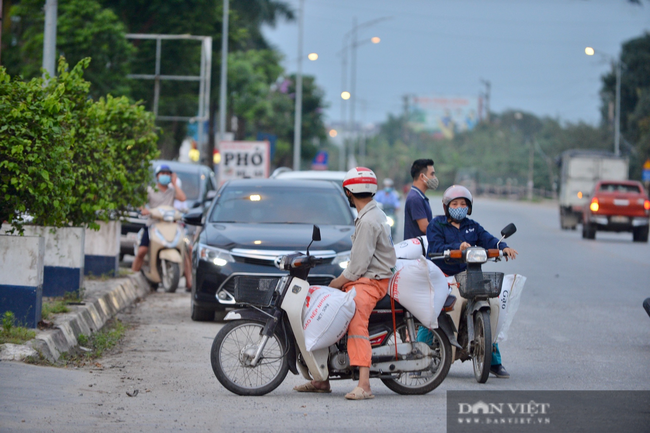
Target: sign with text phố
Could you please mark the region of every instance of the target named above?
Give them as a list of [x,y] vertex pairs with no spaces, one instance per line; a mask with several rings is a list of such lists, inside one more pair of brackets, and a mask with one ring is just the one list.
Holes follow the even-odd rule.
[[270,146],[268,141],[225,141],[220,143],[219,148],[221,155],[221,160],[219,170],[219,186],[229,180],[240,179],[251,179],[268,178],[270,174]]

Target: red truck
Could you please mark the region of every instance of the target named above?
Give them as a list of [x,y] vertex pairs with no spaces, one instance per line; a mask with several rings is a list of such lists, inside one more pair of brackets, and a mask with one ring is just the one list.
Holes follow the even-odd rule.
[[594,188],[589,201],[585,206],[583,212],[583,226],[582,237],[586,239],[595,239],[596,231],[633,232],[633,242],[648,242],[650,207],[650,201],[641,183],[637,181],[599,181]]

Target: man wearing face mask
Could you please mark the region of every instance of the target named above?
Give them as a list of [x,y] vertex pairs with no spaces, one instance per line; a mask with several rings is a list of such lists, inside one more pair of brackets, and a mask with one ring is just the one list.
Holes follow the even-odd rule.
[[[150,215],[149,209],[153,209],[162,206],[174,207],[174,200],[185,201],[186,195],[177,183],[178,180],[176,175],[168,165],[163,164],[156,167],[155,171],[155,175],[157,183],[155,188],[149,186],[147,190],[148,198],[148,208],[144,207],[140,209],[142,215]],[[148,228],[154,223],[150,218],[147,222],[147,227],[143,232],[138,249],[138,251],[132,265],[132,271],[136,272],[140,271],[149,247],[149,232]]]
[[[463,251],[472,246],[478,246],[488,249],[498,248],[502,250],[506,259],[515,259],[518,253],[504,242],[499,244],[499,240],[488,232],[477,222],[466,217],[472,213],[473,198],[469,190],[463,186],[453,185],[444,192],[442,201],[443,205],[444,215],[434,217],[427,229],[428,253],[438,253],[448,250],[459,250]],[[448,261],[436,260],[435,264],[448,276],[453,276],[467,269],[467,264],[452,260]],[[501,363],[501,356],[497,343],[493,349],[492,363],[490,372],[499,378],[510,378],[509,374]],[[428,329],[420,327],[417,340],[430,343],[432,336]]]
[[411,174],[413,181],[413,185],[406,199],[405,208],[404,235],[404,239],[409,239],[425,235],[429,224],[432,218],[432,214],[429,201],[425,194],[426,190],[435,190],[438,186],[438,180],[435,176],[434,162],[430,159],[419,159],[413,162],[411,169]]

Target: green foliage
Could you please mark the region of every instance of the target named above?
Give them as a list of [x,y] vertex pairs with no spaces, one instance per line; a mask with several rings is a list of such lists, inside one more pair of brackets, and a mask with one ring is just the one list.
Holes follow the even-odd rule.
[[43,302],[41,315],[43,320],[48,320],[55,314],[66,313],[70,311],[65,301],[60,299],[55,300]]
[[[89,94],[95,98],[110,93],[116,95],[129,94],[130,81],[125,77],[129,72],[129,63],[136,51],[133,45],[125,38],[126,30],[124,25],[112,10],[103,8],[96,0],[60,0],[58,4],[57,29],[57,55],[64,55],[70,63],[74,64],[92,55],[93,61],[86,71],[86,79],[93,84]],[[9,15],[13,24],[9,29],[9,34],[2,37],[16,42],[3,49],[3,59],[11,75],[21,75],[26,78],[38,77],[41,73],[44,23],[43,0],[20,0],[10,10]]]
[[80,334],[77,338],[78,345],[91,350],[87,351],[83,350],[75,354],[69,353],[63,354],[61,361],[69,365],[82,365],[89,361],[93,360],[100,357],[107,351],[111,349],[123,338],[127,328],[123,323],[118,320],[112,320],[105,325],[102,329],[90,336]]
[[0,218],[20,231],[26,214],[32,216],[36,224],[49,226],[84,225],[96,228],[95,220],[122,214],[129,206],[139,206],[146,201],[145,185],[149,179],[149,161],[158,156],[153,116],[139,104],[131,104],[125,97],[115,98],[108,96],[95,102],[88,98],[90,83],[83,79],[83,70],[88,66],[90,59],[81,60],[71,71],[62,57],[59,62],[58,77],[47,79],[36,78],[26,82],[10,78],[4,70],[0,70],[0,118],[4,119],[0,127],[0,198]]
[[8,311],[4,313],[2,320],[2,329],[0,329],[0,344],[8,343],[17,344],[21,344],[36,337],[36,332],[20,326],[16,326],[15,320],[15,316],[12,312]]

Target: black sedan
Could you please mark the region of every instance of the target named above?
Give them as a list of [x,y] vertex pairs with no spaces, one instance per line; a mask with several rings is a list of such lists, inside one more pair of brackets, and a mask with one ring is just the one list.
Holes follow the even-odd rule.
[[309,253],[326,260],[311,271],[308,282],[313,285],[326,285],[343,271],[349,262],[352,235],[354,230],[354,218],[348,203],[341,190],[334,182],[262,179],[229,181],[222,187],[205,217],[198,212],[191,212],[184,217],[187,224],[202,225],[201,230],[194,242],[193,255],[192,319],[196,321],[213,320],[215,311],[223,311],[226,307],[238,305],[238,294],[253,290],[265,291],[274,287],[280,277],[286,273],[277,267],[280,256],[298,251],[304,252],[311,239],[313,224],[319,225],[323,240],[313,244]]

